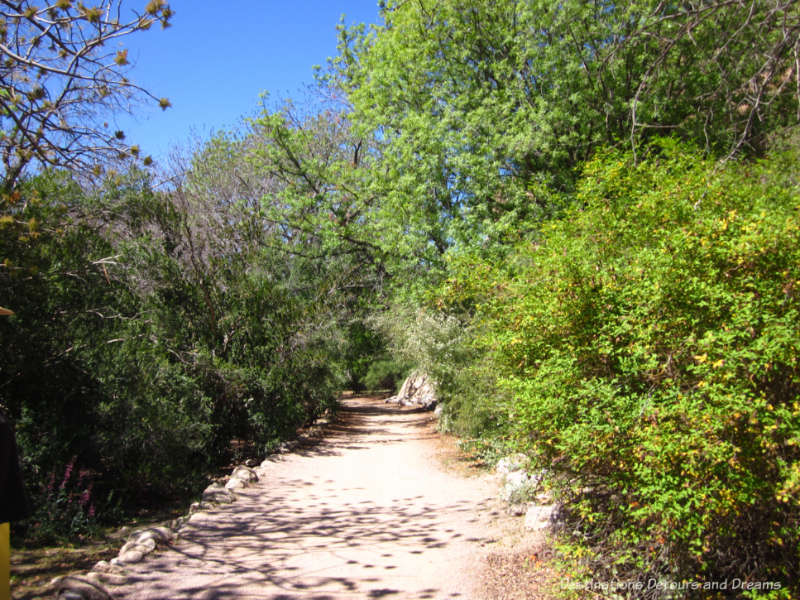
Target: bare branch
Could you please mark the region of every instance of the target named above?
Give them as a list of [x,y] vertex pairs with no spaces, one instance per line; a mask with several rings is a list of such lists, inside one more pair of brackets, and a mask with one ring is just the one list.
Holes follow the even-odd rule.
[[106,122],[112,111],[131,111],[134,101],[149,98],[164,108],[169,104],[128,79],[126,54],[115,42],[128,35],[148,28],[158,20],[166,27],[172,14],[168,3],[152,3],[140,14],[132,11],[129,19],[122,19],[122,0],[104,0],[92,7],[70,2],[49,3],[33,0],[0,0],[0,154],[3,166],[0,184],[7,190],[13,188],[18,178],[30,165],[63,167],[83,171],[84,176],[99,164],[136,155],[124,142],[124,136],[108,129]]

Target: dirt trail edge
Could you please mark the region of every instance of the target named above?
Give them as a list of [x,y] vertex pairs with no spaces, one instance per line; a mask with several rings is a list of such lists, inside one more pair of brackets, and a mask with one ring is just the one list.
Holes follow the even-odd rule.
[[327,427],[323,438],[290,454],[278,455],[262,470],[260,481],[238,492],[236,502],[194,514],[172,546],[148,556],[144,562],[131,566],[125,585],[108,588],[118,600],[155,600],[296,599],[331,600],[361,598],[478,599],[486,597],[480,579],[482,566],[509,522],[496,498],[496,485],[489,476],[466,476],[444,466],[437,456],[442,448],[429,413],[394,407],[374,399],[346,399],[337,422]]

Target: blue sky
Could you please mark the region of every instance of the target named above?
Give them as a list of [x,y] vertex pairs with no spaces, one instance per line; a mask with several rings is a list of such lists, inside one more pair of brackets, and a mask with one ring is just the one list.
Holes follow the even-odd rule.
[[[185,146],[194,134],[205,138],[212,131],[234,127],[243,117],[255,114],[261,92],[268,91],[272,100],[300,96],[304,85],[313,82],[313,65],[324,65],[327,58],[336,54],[336,27],[343,14],[347,24],[379,22],[377,0],[297,0],[293,2],[276,0],[169,0],[174,13],[171,26],[165,30],[155,26],[149,31],[136,33],[123,40],[133,66],[128,77],[160,97],[168,97],[173,107],[163,112],[153,104],[139,108],[135,117],[117,116],[117,126],[125,131],[127,142],[140,145],[143,153],[162,160],[173,145]],[[133,7],[144,6],[145,0],[130,0],[127,4]]]

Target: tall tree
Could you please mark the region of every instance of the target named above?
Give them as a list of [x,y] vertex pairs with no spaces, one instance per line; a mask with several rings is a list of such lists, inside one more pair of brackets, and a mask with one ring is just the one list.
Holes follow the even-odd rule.
[[771,131],[798,121],[800,13],[797,0],[716,0],[680,3],[646,0],[622,3],[569,0],[564,2],[503,0],[488,3],[480,0],[390,0],[382,7],[383,27],[341,29],[340,55],[334,62],[337,76],[355,108],[352,118],[361,136],[372,136],[381,150],[382,163],[372,183],[385,199],[419,215],[433,209],[445,243],[487,234],[487,224],[547,216],[554,200],[547,190],[571,188],[576,169],[599,146],[628,143],[635,148],[651,135],[669,133],[696,141],[714,154],[760,153]]
[[124,132],[110,128],[106,121],[113,110],[130,110],[132,100],[144,97],[152,98],[164,109],[170,105],[166,98],[159,99],[127,78],[128,52],[117,43],[123,37],[149,28],[157,22],[166,28],[173,13],[165,0],[150,0],[140,12],[133,12],[130,17],[123,15],[122,0],[101,0],[95,7],[68,0],[46,2],[30,0],[3,0],[0,4],[0,157],[3,169],[0,184],[8,192],[29,165],[68,167],[87,171],[96,170],[103,160],[120,156],[139,156],[139,147],[126,145]]

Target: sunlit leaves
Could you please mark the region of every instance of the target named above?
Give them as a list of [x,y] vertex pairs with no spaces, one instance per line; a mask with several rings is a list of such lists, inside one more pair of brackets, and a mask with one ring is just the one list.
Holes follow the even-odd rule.
[[114,61],[117,65],[122,66],[129,64],[128,61],[128,52],[127,48],[122,50],[118,51],[115,57]]
[[448,288],[470,291],[486,333],[483,344],[501,372],[501,382],[514,399],[498,407],[508,410],[507,427],[516,445],[556,474],[555,483],[582,533],[573,543],[589,545],[596,553],[594,573],[658,573],[673,578],[748,577],[796,582],[796,550],[800,499],[796,493],[800,386],[800,305],[791,285],[800,275],[796,179],[791,167],[797,156],[776,154],[763,164],[718,165],[665,139],[636,166],[630,155],[606,151],[587,165],[576,190],[581,205],[544,230],[539,243],[520,245],[512,266],[463,270]]

